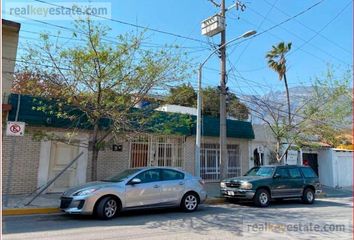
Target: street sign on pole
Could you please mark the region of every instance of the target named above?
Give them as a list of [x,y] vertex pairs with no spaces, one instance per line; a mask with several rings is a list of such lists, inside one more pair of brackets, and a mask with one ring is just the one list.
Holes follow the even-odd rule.
[[25,122],[15,122],[9,121],[7,122],[6,135],[9,136],[24,136],[25,126]]

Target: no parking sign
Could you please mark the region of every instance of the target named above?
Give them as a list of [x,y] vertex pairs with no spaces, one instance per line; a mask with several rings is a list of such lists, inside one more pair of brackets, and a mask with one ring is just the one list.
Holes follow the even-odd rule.
[[25,126],[25,122],[14,122],[8,121],[7,124],[6,135],[9,136],[23,136],[24,134]]

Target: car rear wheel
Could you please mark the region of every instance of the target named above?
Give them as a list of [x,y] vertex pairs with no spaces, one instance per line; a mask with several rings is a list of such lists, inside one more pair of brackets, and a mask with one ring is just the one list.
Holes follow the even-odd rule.
[[265,207],[269,206],[271,198],[269,192],[265,189],[258,189],[254,197],[254,202],[256,206],[261,207]]
[[120,205],[118,201],[115,198],[111,197],[106,197],[102,199],[101,199],[97,206],[96,212],[97,216],[101,219],[110,219],[116,216],[116,215],[120,209]]
[[310,188],[306,188],[303,192],[303,194],[302,199],[304,203],[309,204],[313,204],[313,203],[315,200],[315,195],[314,190]]
[[196,210],[197,210],[199,202],[198,197],[195,193],[186,193],[182,199],[181,203],[181,207],[184,211],[188,212],[192,212]]

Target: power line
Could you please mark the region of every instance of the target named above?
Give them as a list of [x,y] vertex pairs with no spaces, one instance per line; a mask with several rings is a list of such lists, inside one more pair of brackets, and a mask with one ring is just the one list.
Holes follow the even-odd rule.
[[[341,49],[348,54],[352,55],[352,52],[339,45],[337,42],[335,42],[316,30],[306,25],[297,19],[294,20],[304,27],[309,30],[315,33],[316,33],[324,39]],[[280,7],[275,6],[275,10],[276,9],[280,12],[284,14],[284,15],[289,17],[290,15],[286,13],[286,12],[279,8]],[[271,5],[271,3],[267,0],[263,0],[269,5]],[[350,0],[349,2],[351,2]]]
[[[273,29],[278,27],[294,19],[299,16],[304,14],[305,13],[309,11],[323,2],[325,0],[322,0],[314,4],[302,11],[291,17],[279,23],[272,26],[273,27],[267,28],[267,29],[256,34],[246,39],[242,40],[239,42],[237,43],[239,44],[248,40],[264,34],[272,30]],[[229,46],[233,45],[235,44],[231,44]]]
[[[38,20],[26,17],[20,16],[19,17],[40,23],[45,25],[52,26],[58,28],[75,33],[77,33],[77,30],[67,27],[56,24],[54,24]],[[122,45],[122,43],[115,40],[112,40],[106,37],[101,39],[116,45]],[[201,52],[209,49],[206,47],[198,47],[197,46],[198,50],[187,52],[184,53],[192,53]],[[166,48],[178,50],[179,49],[183,49],[183,47],[175,46],[177,47],[172,47],[166,46]],[[38,41],[41,39],[32,38],[23,36],[20,38],[27,38],[33,40]],[[150,48],[155,46],[148,46],[145,44],[141,44],[143,48],[144,47],[148,47]],[[83,34],[88,36],[88,33],[82,32],[81,30],[80,34]],[[79,40],[81,39],[76,39],[74,38],[70,40]],[[71,38],[65,37],[65,39],[69,39]],[[52,35],[53,36],[57,37],[58,36]]]
[[[263,25],[265,21],[269,15],[272,11],[274,7],[278,2],[280,0],[275,0],[273,4],[272,3],[271,7],[263,18],[259,25],[258,24],[257,29],[260,29]],[[235,64],[237,64],[240,60],[243,55],[248,48],[252,41],[251,39],[243,49],[240,54],[239,54]],[[236,47],[232,50],[231,51],[229,55],[233,55],[231,54],[235,51]]]
[[352,2],[352,0],[350,0],[346,6],[340,10],[338,14],[328,22],[317,32],[311,38],[306,41],[300,46],[293,51],[292,51],[287,55],[290,55],[294,53],[303,47],[311,41],[316,37],[321,34],[321,32],[325,29],[335,20],[343,13]]
[[70,71],[72,69],[66,68],[58,67],[50,65],[45,64],[35,63],[29,61],[18,59],[11,58],[5,57],[3,55],[3,59],[14,62],[20,62],[29,64],[33,64],[34,65],[46,67],[53,68],[57,69]]
[[[206,47],[190,46],[173,46],[156,44],[142,41],[141,44],[143,47],[162,48],[173,48],[180,49],[178,48],[189,49],[203,49],[203,50],[207,49]],[[54,37],[62,39],[65,39],[79,41],[84,42],[87,40],[83,39],[77,39],[63,36],[46,33],[41,33],[32,31],[24,30],[21,29],[21,32],[25,32],[27,33],[39,35],[43,34]],[[38,40],[40,39],[33,38],[33,40]],[[23,35],[22,37],[24,37]]]
[[[303,49],[299,49],[303,52],[315,58],[324,63],[327,63],[327,61],[316,55]],[[279,40],[283,41],[283,39],[277,35],[273,34],[272,32],[268,32],[268,34],[269,34],[275,38],[279,39]],[[241,19],[245,22],[251,25],[254,25],[255,27],[255,25],[247,20],[243,19]],[[264,68],[266,68],[265,66]]]
[[[347,64],[346,62],[339,58],[333,55],[327,51],[320,48],[316,45],[310,43],[311,45],[312,46],[322,52],[331,57],[336,59],[341,62],[345,64]],[[307,40],[295,33],[282,26],[280,27],[292,35],[296,37],[304,42],[308,41]],[[255,10],[251,8],[248,8],[252,11],[258,15],[262,17],[264,17],[264,15]],[[268,19],[267,20],[273,24],[275,23],[273,21]],[[322,1],[318,3],[325,1],[323,0]]]
[[[202,40],[185,36],[178,34],[161,30],[135,24],[120,20],[106,17],[98,15],[86,13],[89,15],[100,18],[108,20],[125,25],[150,31],[172,36],[184,39],[201,43],[205,44],[209,44],[208,43]],[[55,4],[40,0],[34,0],[34,1],[50,5],[66,9],[72,10],[71,8],[60,5]]]

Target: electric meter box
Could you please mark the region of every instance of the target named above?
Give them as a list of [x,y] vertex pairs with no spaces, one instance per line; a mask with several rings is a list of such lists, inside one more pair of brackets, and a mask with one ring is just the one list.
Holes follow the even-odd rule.
[[205,35],[211,37],[219,33],[225,29],[225,18],[221,16],[218,14],[217,14],[213,16],[203,21],[202,20],[201,29],[202,35]]

